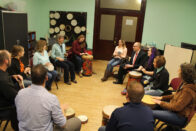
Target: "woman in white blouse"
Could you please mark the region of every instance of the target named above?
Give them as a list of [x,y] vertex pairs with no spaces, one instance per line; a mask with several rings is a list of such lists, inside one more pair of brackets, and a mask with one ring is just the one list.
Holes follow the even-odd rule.
[[114,51],[112,60],[110,60],[105,71],[104,76],[101,80],[104,81],[106,81],[111,74],[112,74],[113,68],[115,66],[119,64],[120,64],[122,58],[125,58],[127,54],[127,50],[125,41],[123,40],[119,40],[118,45],[118,47],[117,45]]
[[33,57],[33,65],[36,65],[41,64],[45,66],[48,71],[47,76],[48,74],[48,81],[46,83],[46,89],[51,90],[52,83],[57,76],[57,72],[54,69],[54,67],[52,63],[50,62],[48,54],[46,50],[46,41],[42,40],[39,40],[37,43],[36,47],[36,51]]

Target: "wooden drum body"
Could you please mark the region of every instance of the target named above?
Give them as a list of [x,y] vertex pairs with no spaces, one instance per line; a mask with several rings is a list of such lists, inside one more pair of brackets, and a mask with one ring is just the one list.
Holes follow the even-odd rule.
[[83,64],[83,75],[86,76],[91,76],[92,74],[92,64],[93,56],[91,55],[83,55],[82,57],[84,61]]
[[127,85],[128,87],[131,81],[136,81],[140,82],[140,81],[142,77],[142,73],[135,71],[130,71],[129,74],[129,76]]
[[118,106],[112,105],[107,105],[109,106],[105,106],[103,109],[102,113],[103,117],[102,120],[102,125],[107,125],[108,122],[113,111],[117,108],[118,108]]

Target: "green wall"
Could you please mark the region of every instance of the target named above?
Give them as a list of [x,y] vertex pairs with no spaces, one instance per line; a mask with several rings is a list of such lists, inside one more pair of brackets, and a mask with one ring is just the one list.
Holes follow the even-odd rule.
[[195,25],[196,19],[196,0],[147,0],[147,6],[146,10],[144,26],[142,42],[144,44],[154,42],[158,48],[163,49],[164,49],[164,44],[167,43],[172,45],[179,46],[181,42],[186,42],[194,44],[196,44],[196,23]]
[[[154,42],[159,49],[164,49],[164,43],[168,43],[179,47],[181,42],[184,42],[196,44],[196,14],[195,16],[196,10],[196,0],[147,0],[147,4],[145,17],[143,34],[142,41],[143,44]],[[17,1],[20,10],[28,12],[28,27],[29,31],[36,31],[37,35],[37,40],[40,37],[44,37],[48,35],[49,23],[49,10],[64,11],[72,11],[87,12],[87,37],[88,47],[91,48],[93,47],[93,40],[94,18],[95,4],[95,0],[0,0],[0,5],[4,5],[8,1]]]

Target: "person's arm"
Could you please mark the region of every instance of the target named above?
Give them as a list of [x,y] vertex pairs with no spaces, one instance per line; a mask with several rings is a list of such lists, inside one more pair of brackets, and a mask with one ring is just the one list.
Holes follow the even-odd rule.
[[170,95],[162,96],[162,99],[160,100],[167,101],[173,98],[174,95],[172,94]]
[[66,117],[64,116],[58,100],[56,96],[54,96],[54,99],[52,103],[53,104],[52,107],[52,111],[51,116],[52,114],[52,119],[54,122],[56,124],[62,128],[65,128],[66,122]]
[[21,74],[20,70],[20,66],[19,61],[15,60],[17,59],[12,58],[11,65],[7,70],[9,74],[10,75]]
[[115,110],[112,114],[108,123],[107,122],[106,131],[117,131],[117,125],[118,121],[117,116],[117,110]]
[[154,72],[155,71],[148,71],[144,68],[143,67],[142,72],[147,75],[153,76]]
[[81,52],[77,51],[76,47],[77,49],[77,43],[78,45],[77,41],[74,41],[72,44],[72,49],[73,53],[79,55],[79,57]]
[[56,45],[55,43],[52,47],[51,56],[52,59],[56,60],[56,56],[55,53],[56,49]]
[[117,54],[117,46],[116,46],[114,51],[113,54],[114,58]]
[[33,64],[34,66],[38,64],[39,64],[38,55],[36,52],[33,57]]
[[176,111],[177,112],[182,111],[189,103],[190,105],[191,100],[192,102],[192,97],[189,92],[185,91],[183,91],[183,92],[179,97],[176,102],[171,104],[171,103],[161,101],[160,106],[165,109],[172,111]]
[[1,93],[10,104],[14,104],[14,100],[17,94],[17,92],[14,88],[12,84],[11,84],[6,81],[2,82],[1,81],[1,86],[0,91]]
[[120,56],[122,58],[126,58],[127,54],[127,48],[124,48],[123,51],[122,55],[121,53]]

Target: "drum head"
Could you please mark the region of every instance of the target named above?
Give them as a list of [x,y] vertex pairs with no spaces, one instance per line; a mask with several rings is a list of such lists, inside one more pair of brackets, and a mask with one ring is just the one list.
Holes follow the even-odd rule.
[[142,77],[142,73],[135,71],[130,71],[129,74],[131,77],[136,78],[141,78]]
[[75,111],[71,108],[69,108],[65,110],[65,115],[67,119],[71,118],[75,116]]
[[102,114],[103,112],[103,117],[107,118],[108,120],[114,110],[120,106],[112,105],[107,105],[109,106],[105,106],[103,109]]
[[85,115],[82,115],[78,116],[78,119],[80,119],[82,124],[83,124],[87,123],[88,119],[89,118]]

